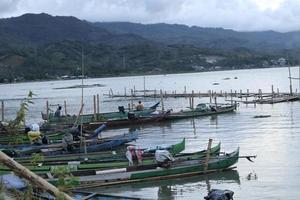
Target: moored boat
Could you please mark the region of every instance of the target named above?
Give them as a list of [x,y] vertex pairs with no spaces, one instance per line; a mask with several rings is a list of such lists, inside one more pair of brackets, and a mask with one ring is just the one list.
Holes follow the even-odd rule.
[[[125,158],[125,153],[121,156],[111,156],[111,158],[105,157],[97,157],[97,154],[88,155],[85,157],[80,157],[80,159],[76,159],[79,157],[74,156],[73,159],[69,159],[63,160],[63,157],[58,158],[56,159],[53,157],[46,158],[45,160],[40,162],[37,166],[33,166],[30,160],[24,160],[24,158],[17,159],[15,160],[19,162],[35,173],[51,173],[56,169],[60,167],[66,168],[70,171],[77,171],[97,169],[111,169],[124,167],[128,167],[128,161],[126,157]],[[185,146],[185,140],[175,145],[171,145],[170,152],[177,153],[174,155],[177,160],[189,160],[198,159],[206,156],[206,150],[204,150],[192,153],[180,153],[182,150],[184,144]],[[155,153],[148,153],[158,148],[163,150],[163,147],[157,147],[146,151],[143,157],[142,165],[148,165],[155,164],[155,160],[153,158]],[[220,151],[220,143],[215,146],[211,148],[210,153],[212,155],[217,155]],[[4,174],[9,172],[10,170],[6,167],[0,165],[0,173]]]
[[[155,180],[174,178],[191,176],[199,174],[205,174],[232,169],[231,167],[238,162],[239,156],[239,148],[232,153],[211,157],[206,164],[206,159],[197,159],[179,160],[172,162],[170,167],[165,168],[161,167],[157,164],[144,165],[140,166],[134,166],[123,168],[112,169],[104,170],[89,170],[75,171],[70,173],[76,178],[77,188],[96,187],[128,183]],[[51,178],[47,180],[55,185],[59,179],[56,178]]]
[[178,112],[172,112],[168,115],[166,116],[167,120],[181,119],[185,118],[198,117],[202,116],[215,115],[225,113],[233,112],[236,110],[237,104],[199,104],[195,107],[197,108],[192,109],[182,110]]

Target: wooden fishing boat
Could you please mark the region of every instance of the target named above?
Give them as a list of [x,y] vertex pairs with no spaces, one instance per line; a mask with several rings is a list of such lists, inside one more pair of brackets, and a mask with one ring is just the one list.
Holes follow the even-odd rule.
[[82,120],[82,123],[89,123],[95,121],[99,121],[99,120],[103,121],[117,119],[127,119],[129,113],[133,113],[134,115],[138,117],[147,116],[156,110],[160,102],[158,102],[152,106],[141,111],[135,110],[125,110],[124,107],[119,107],[119,111],[117,112],[112,112],[102,113],[96,114],[96,119],[94,114],[88,114],[82,115],[79,117],[75,116],[77,115],[70,116],[66,116],[56,117],[51,112],[48,117],[47,114],[42,113],[42,118],[47,121],[47,124],[65,124],[70,125],[68,124],[73,124],[77,121],[76,120],[81,122]]
[[202,116],[215,115],[225,113],[233,112],[236,110],[237,104],[198,104],[196,108],[192,109],[182,110],[178,112],[172,112],[168,115],[166,116],[167,120],[181,119],[186,118],[197,117]]
[[[39,162],[43,164],[44,165],[67,164],[72,161],[78,161],[82,163],[108,162],[119,161],[126,161],[127,163],[127,159],[125,156],[126,149],[124,148],[118,148],[118,149],[111,151],[101,151],[101,153],[97,152],[89,152],[85,154],[73,154],[65,155],[49,156],[45,156],[42,161]],[[178,154],[184,150],[185,150],[185,137],[182,141],[176,144],[169,145],[163,146],[158,146],[151,148],[142,149],[144,153],[142,157],[152,157],[157,149],[162,150],[160,149],[165,149],[169,151],[172,155],[174,155]],[[25,164],[31,164],[32,157],[15,157],[17,158],[13,158],[20,163]],[[214,153],[218,153],[220,150],[220,144],[219,144],[214,147],[210,150]]]
[[[54,171],[58,168],[64,168],[70,171],[77,171],[97,169],[112,169],[117,168],[128,167],[128,161],[125,156],[125,151],[122,156],[119,155],[116,159],[110,158],[98,158],[94,155],[96,157],[91,157],[87,156],[88,160],[84,159],[84,157],[80,157],[80,160],[72,160],[64,161],[61,159],[57,159],[55,160],[53,156],[51,159],[47,159],[37,166],[33,166],[28,160],[17,159],[18,162],[25,166],[32,171],[39,174],[46,173],[50,173]],[[177,150],[175,157],[178,160],[192,160],[201,158],[206,156],[207,152],[204,150],[192,153],[180,153],[183,144],[182,142],[173,146],[170,150],[170,152]],[[155,164],[155,160],[153,158],[154,154],[146,153],[146,156],[143,155],[143,165],[151,165]],[[217,155],[220,151],[220,143],[212,148],[211,147],[210,154],[213,155]],[[11,171],[7,167],[0,165],[0,174],[9,173]],[[74,157],[75,159],[78,157]]]
[[141,117],[134,116],[131,118],[120,119],[116,119],[101,121],[103,120],[93,122],[86,124],[84,124],[84,129],[88,130],[92,130],[99,126],[100,125],[105,124],[109,127],[115,127],[128,126],[142,124],[152,123],[161,122],[167,120],[166,116],[170,115],[169,114],[169,112],[165,113],[159,114],[154,114],[147,116],[139,116]]
[[[132,166],[124,168],[101,170],[93,169],[95,170],[85,170],[70,172],[77,179],[73,181],[77,183],[77,186],[74,188],[79,188],[96,187],[120,184],[139,182],[147,181],[152,180],[157,180],[174,178],[192,176],[200,174],[207,174],[232,169],[231,167],[238,162],[239,156],[239,148],[232,153],[211,157],[206,164],[206,159],[193,159],[177,160],[171,163],[171,166],[167,168],[161,167],[157,164],[153,164],[137,166]],[[58,179],[54,177],[48,179],[49,182],[55,185],[58,183]]]
[[[40,153],[44,155],[55,155],[66,154],[79,153],[83,151],[81,147],[81,141],[74,141],[69,144],[68,148],[64,147],[63,143],[54,144],[46,145],[26,145],[12,146],[8,146],[4,149],[2,149],[5,153],[11,156],[19,156],[30,155],[34,153]],[[87,152],[94,152],[107,150],[111,150],[119,146],[137,139],[138,137],[138,132],[134,131],[127,134],[119,135],[108,138],[102,139],[96,139],[86,140],[85,144]]]

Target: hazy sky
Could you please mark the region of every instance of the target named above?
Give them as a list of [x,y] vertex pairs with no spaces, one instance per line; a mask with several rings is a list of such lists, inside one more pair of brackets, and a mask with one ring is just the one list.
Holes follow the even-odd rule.
[[284,31],[300,30],[300,0],[0,0],[0,18],[16,16],[26,13],[39,13],[43,12],[55,15],[73,16],[90,21],[125,21],[145,23],[156,23],[160,22],[193,25],[204,27],[220,27],[238,30],[245,30],[249,31],[256,30],[269,30]]

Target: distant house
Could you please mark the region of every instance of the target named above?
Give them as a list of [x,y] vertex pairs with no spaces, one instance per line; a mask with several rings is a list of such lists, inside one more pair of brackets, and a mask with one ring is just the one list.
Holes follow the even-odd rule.
[[286,66],[287,64],[287,62],[285,58],[279,58],[277,62],[279,66]]

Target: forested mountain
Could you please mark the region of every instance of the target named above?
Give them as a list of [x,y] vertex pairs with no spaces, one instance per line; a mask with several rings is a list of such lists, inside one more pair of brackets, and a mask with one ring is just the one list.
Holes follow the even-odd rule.
[[259,32],[240,32],[218,28],[189,27],[184,25],[154,24],[148,25],[125,22],[95,23],[80,20],[74,17],[54,16],[43,14],[26,14],[19,17],[0,19],[0,82],[6,82],[43,79],[52,79],[59,78],[65,75],[78,77],[81,72],[81,52],[84,51],[86,75],[90,77],[167,73],[200,71],[247,68],[269,67],[286,64],[281,59],[278,63],[278,58],[289,56],[289,61],[293,64],[298,62],[300,44],[299,39],[299,32],[280,33],[271,31]]

